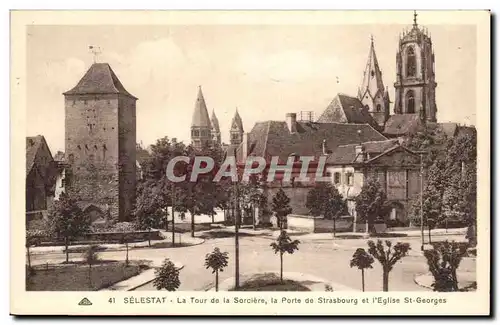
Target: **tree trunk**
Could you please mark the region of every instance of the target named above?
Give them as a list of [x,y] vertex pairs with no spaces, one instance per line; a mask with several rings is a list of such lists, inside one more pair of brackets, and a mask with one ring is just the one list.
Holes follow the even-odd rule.
[[431,238],[431,229],[429,226],[428,232],[429,244],[431,244],[432,243]]
[[193,237],[195,237],[194,232],[195,234],[195,226],[194,213],[190,213],[191,215],[191,237],[195,238]]
[[238,289],[239,287],[239,232],[238,223],[235,219],[236,224],[235,222],[235,288]]
[[453,287],[453,291],[459,291],[458,282],[456,271],[456,270],[454,267],[452,270]]
[[384,292],[388,292],[390,290],[388,289],[389,283],[389,273],[384,267],[383,274],[383,290]]
[[215,275],[215,291],[218,292],[219,284],[219,277],[218,270],[216,270]]
[[212,213],[211,215],[212,223],[215,223],[214,218],[214,214]]
[[90,262],[89,264],[89,289],[93,288],[92,287],[92,284],[91,271],[92,264]]
[[283,283],[283,253],[280,252],[280,282]]
[[126,266],[130,265],[129,264],[129,251],[128,240],[125,241],[126,247]]
[[362,290],[364,293],[365,289],[365,282],[364,273],[364,269],[361,269],[362,281]]
[[174,208],[172,205],[172,247],[175,247],[175,219],[174,212]]
[[336,235],[336,220],[334,217],[333,222],[333,237],[337,236]]
[[29,246],[25,247],[27,248],[27,256],[28,268],[31,269],[31,262],[30,253]]
[[149,228],[148,231],[148,246],[151,247],[151,228]]
[[68,248],[69,244],[68,237],[65,237],[65,243],[66,259],[66,263],[70,262],[69,261],[69,253]]

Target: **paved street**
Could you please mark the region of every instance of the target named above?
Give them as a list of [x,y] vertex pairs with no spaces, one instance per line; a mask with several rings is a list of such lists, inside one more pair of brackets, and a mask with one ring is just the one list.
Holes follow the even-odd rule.
[[[360,271],[349,268],[349,262],[355,249],[359,247],[366,247],[366,239],[354,239],[316,240],[300,236],[296,236],[301,242],[298,253],[284,256],[284,271],[307,273],[345,286],[360,289]],[[158,262],[167,257],[184,265],[180,273],[181,286],[179,290],[201,290],[213,281],[213,274],[203,266],[205,254],[211,251],[216,246],[229,253],[230,260],[228,268],[220,275],[221,281],[230,277],[234,276],[234,238],[222,238],[220,239],[207,239],[204,244],[189,247],[177,248],[149,249],[134,249],[129,252],[131,259],[145,259],[154,260]],[[274,270],[279,270],[279,257],[275,255],[270,247],[271,239],[254,236],[240,238],[240,274],[253,273]],[[399,238],[390,240],[393,242],[402,241],[410,243],[413,250],[412,254],[406,257],[394,267],[390,275],[389,289],[393,291],[427,291],[413,282],[415,274],[428,272],[425,258],[418,253],[420,247],[419,238]],[[382,287],[382,273],[377,261],[375,261],[374,268],[366,272],[366,291],[380,291]],[[61,252],[32,256],[33,264],[61,262],[66,258]],[[102,259],[112,259],[123,260],[125,256],[125,251],[111,251],[99,253]],[[463,260],[459,270],[466,271],[475,271],[476,267],[473,259],[468,258]],[[155,290],[149,283],[137,290]],[[463,236],[448,236],[449,240],[463,240]],[[82,254],[71,254],[71,258],[80,258]],[[435,240],[446,239],[436,236]]]

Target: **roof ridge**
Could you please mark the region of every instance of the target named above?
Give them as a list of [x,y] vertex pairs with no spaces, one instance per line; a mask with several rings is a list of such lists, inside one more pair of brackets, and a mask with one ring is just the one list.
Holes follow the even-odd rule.
[[271,123],[269,122],[268,121],[268,125],[265,137],[264,146],[262,151],[262,155],[264,156],[265,159],[266,153],[268,140],[270,128]]

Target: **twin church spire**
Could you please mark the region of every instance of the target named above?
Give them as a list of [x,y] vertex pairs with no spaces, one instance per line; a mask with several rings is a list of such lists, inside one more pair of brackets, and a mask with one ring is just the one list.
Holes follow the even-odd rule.
[[[191,137],[192,143],[195,148],[201,148],[204,146],[211,146],[215,144],[222,145],[219,121],[213,109],[210,119],[209,116],[207,106],[204,97],[201,86],[199,86],[198,93],[192,118],[191,129]],[[243,127],[243,123],[237,109],[231,123],[230,134],[230,143],[236,145],[240,144],[242,142],[244,130]]]

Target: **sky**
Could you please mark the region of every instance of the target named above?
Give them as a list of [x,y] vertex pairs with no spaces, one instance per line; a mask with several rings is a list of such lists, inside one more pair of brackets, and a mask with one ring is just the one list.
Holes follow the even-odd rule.
[[[370,45],[370,36],[373,35],[378,62],[383,74],[384,85],[389,86],[390,100],[394,101],[394,83],[396,75],[396,57],[399,35],[403,29],[411,27],[413,17],[409,17],[407,25],[362,25],[145,25],[133,26],[121,25],[81,26],[32,25],[27,27],[27,136],[40,134],[45,136],[53,154],[59,150],[64,150],[64,97],[62,93],[74,87],[93,62],[94,56],[89,51],[89,45],[99,46],[102,52],[96,61],[109,63],[126,89],[139,99],[137,103],[137,142],[147,146],[164,136],[190,142],[190,125],[198,87],[202,88],[210,115],[214,109],[219,120],[223,142],[228,142],[230,123],[237,107],[242,118],[245,132],[249,132],[257,121],[284,120],[287,112],[313,111],[317,118],[338,92],[355,96],[361,83]],[[470,125],[476,125],[476,29],[474,25],[425,25],[431,35],[435,53],[437,116],[439,122],[457,122]]]

